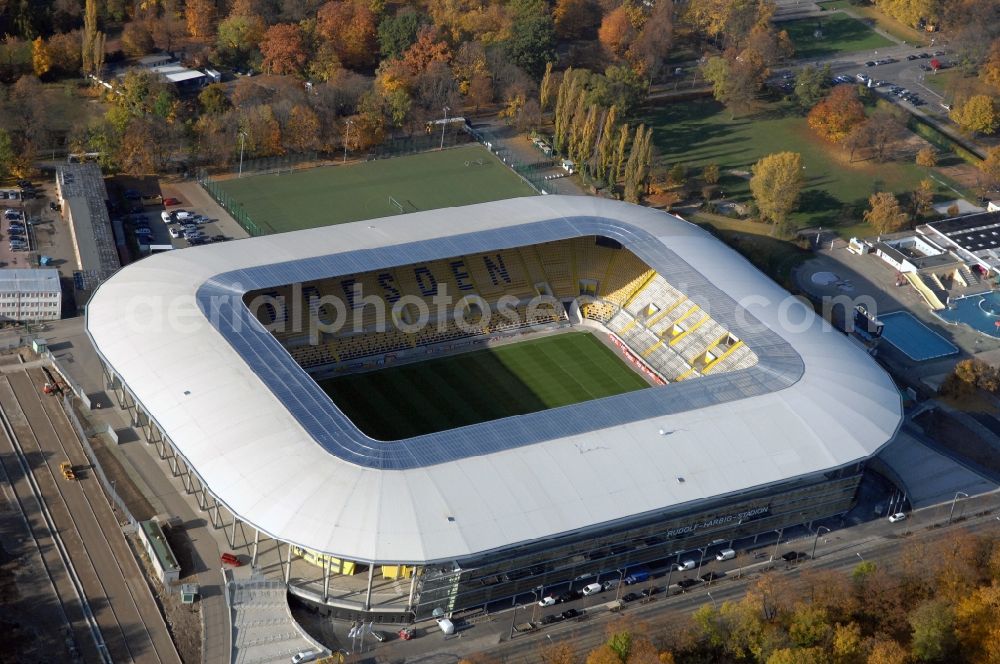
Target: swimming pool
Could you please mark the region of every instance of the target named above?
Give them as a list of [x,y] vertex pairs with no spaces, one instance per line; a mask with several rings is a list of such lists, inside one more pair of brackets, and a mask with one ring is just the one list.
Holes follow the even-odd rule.
[[950,300],[949,307],[935,313],[948,323],[963,323],[983,334],[996,338],[1000,338],[1000,292],[988,291],[988,292],[970,295]]
[[925,325],[908,312],[899,311],[879,316],[879,320],[884,324],[882,337],[914,361],[924,361],[958,353],[958,348]]

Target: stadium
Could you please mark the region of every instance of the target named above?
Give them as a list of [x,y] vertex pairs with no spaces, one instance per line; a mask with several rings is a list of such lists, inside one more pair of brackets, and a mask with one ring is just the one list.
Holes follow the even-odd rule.
[[255,565],[265,546],[292,593],[339,615],[405,621],[487,605],[673,562],[683,553],[749,542],[758,536],[849,511],[867,461],[895,436],[903,411],[894,383],[871,358],[721,242],[692,224],[660,211],[591,197],[544,196],[421,212],[170,252],[130,265],[101,286],[87,308],[87,328],[118,400],[234,546],[246,546]]

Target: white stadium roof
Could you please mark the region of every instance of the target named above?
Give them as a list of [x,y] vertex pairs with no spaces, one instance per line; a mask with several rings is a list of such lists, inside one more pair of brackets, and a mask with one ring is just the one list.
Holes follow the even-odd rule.
[[[443,209],[206,246],[151,256],[122,270],[98,289],[87,308],[87,329],[100,354],[215,496],[240,518],[276,539],[351,560],[414,563],[460,559],[519,543],[623,521],[835,468],[869,457],[892,438],[901,420],[900,396],[891,380],[870,358],[732,250],[697,227],[662,212],[591,197],[546,196]],[[239,302],[246,290],[596,233],[618,240],[745,341],[760,356],[756,367],[401,441],[378,442],[361,435]],[[222,323],[205,316],[214,306]],[[628,468],[627,479],[616,475],[614,468]]]

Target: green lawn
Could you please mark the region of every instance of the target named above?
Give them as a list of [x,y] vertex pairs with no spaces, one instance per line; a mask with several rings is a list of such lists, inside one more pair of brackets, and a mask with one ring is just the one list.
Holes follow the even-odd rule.
[[[841,53],[869,50],[873,52],[879,48],[893,45],[894,43],[870,29],[865,23],[842,13],[834,13],[816,18],[807,18],[781,22],[775,25],[778,29],[787,31],[795,47],[795,57],[801,59],[811,59],[827,57]],[[822,38],[816,38],[814,34],[818,27],[822,30]]]
[[605,397],[648,387],[648,383],[590,333],[576,332],[531,340],[439,359],[337,378],[319,383],[338,406],[365,434],[380,440],[394,440]]
[[218,181],[216,185],[230,200],[239,204],[254,223],[266,234],[311,228],[399,214],[401,210],[390,201],[390,196],[407,212],[457,206],[535,194],[534,190],[482,146],[475,144],[445,150],[354,164],[323,167],[281,175],[263,175]]
[[866,21],[869,25],[873,23],[882,30],[907,43],[920,46],[927,45],[930,41],[930,35],[905,24],[885,14],[873,5],[856,3],[851,0],[830,0],[818,3],[821,9],[829,10],[842,9]]
[[795,227],[821,226],[835,229],[846,238],[857,233],[868,234],[860,220],[869,196],[876,191],[891,191],[899,194],[913,190],[927,171],[911,163],[857,161],[851,164],[842,149],[819,140],[809,128],[804,117],[785,105],[773,104],[754,116],[732,118],[722,105],[709,98],[666,105],[646,115],[643,120],[654,129],[654,140],[662,166],[684,163],[695,177],[703,165],[714,162],[718,164],[723,175],[720,183],[726,198],[740,200],[749,199],[748,175],[733,175],[732,170],[748,174],[753,164],[768,153],[791,151],[802,154],[806,187],[791,221]]

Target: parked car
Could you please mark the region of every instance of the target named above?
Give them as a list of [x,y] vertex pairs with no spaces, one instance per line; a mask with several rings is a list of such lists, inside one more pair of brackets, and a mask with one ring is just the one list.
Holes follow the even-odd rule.
[[292,656],[291,660],[292,664],[304,664],[315,660],[319,657],[319,653],[313,650],[304,650],[306,651],[301,651]]
[[602,585],[598,583],[593,583],[586,586],[582,589],[583,596],[588,596],[599,593],[604,589]]
[[562,593],[556,598],[558,603],[562,603],[575,600],[579,598],[580,594],[575,591],[568,591],[563,593]]
[[626,593],[622,598],[622,602],[629,603],[638,600],[640,597],[640,595],[633,593]]
[[889,522],[894,523],[907,519],[907,515],[902,512],[897,512],[889,517]]
[[692,559],[688,559],[679,563],[675,563],[674,567],[676,571],[685,571],[693,569],[697,566],[697,562]]
[[162,200],[163,206],[173,206],[181,204],[180,200],[174,197],[169,197]]
[[873,67],[877,65],[878,63],[874,61],[868,61],[864,63],[866,67]]
[[918,59],[919,56],[915,54],[910,54],[906,56],[907,61],[912,61]]
[[177,239],[181,237],[182,233],[181,229],[176,227],[172,227],[168,229],[171,238]]
[[651,586],[646,588],[640,593],[642,597],[650,597],[655,594],[659,592],[659,588],[655,586]]
[[541,607],[546,607],[551,606],[557,603],[557,598],[550,594],[542,598],[537,604]]
[[701,580],[697,578],[689,578],[678,581],[677,585],[684,590],[686,590],[691,587],[700,584]]
[[541,618],[541,625],[547,625],[552,624],[561,620],[561,616],[558,614],[549,614],[551,615],[546,615]]
[[583,614],[580,610],[576,609],[569,609],[561,614],[562,619],[567,620],[578,617]]

